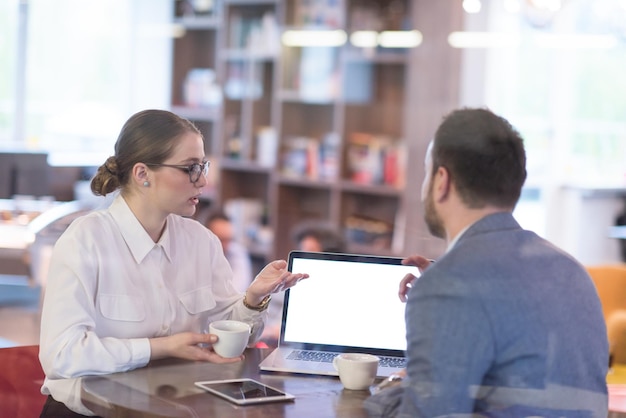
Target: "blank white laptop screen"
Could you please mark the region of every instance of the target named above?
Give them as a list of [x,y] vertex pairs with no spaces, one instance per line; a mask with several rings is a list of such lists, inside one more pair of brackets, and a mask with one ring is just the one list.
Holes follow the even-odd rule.
[[[310,277],[289,290],[284,302],[288,305],[284,312],[281,342],[353,347],[404,351],[406,347],[405,322],[404,314],[405,306],[398,298],[399,283],[408,272],[420,276],[417,267],[399,265],[397,260],[392,264],[384,264],[385,257],[370,257],[370,262],[346,261],[339,260],[293,257],[291,271],[308,273]],[[381,264],[371,262],[371,258],[383,260]]]

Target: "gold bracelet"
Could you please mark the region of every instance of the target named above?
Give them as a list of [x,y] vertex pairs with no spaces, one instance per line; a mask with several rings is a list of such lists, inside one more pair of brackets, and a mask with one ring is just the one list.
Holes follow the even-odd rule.
[[269,303],[271,299],[271,295],[267,295],[266,298],[265,296],[258,306],[254,306],[250,305],[247,301],[247,291],[244,297],[243,302],[243,303],[246,308],[260,312],[264,311],[269,307]]

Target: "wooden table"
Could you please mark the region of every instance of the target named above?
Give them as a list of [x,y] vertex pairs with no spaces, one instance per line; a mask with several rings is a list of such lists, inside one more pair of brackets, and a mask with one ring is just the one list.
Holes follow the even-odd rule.
[[[84,404],[95,413],[105,418],[116,417],[188,417],[305,418],[310,417],[321,418],[328,417],[365,418],[367,414],[362,406],[363,400],[370,396],[370,391],[345,391],[337,377],[315,376],[260,372],[257,364],[270,353],[269,349],[247,349],[245,362],[230,364],[217,364],[170,359],[155,361],[145,367],[128,372],[96,377],[83,378],[81,398]],[[195,381],[233,378],[250,377],[295,395],[296,401],[244,406],[238,406],[193,386]]]
[[[270,349],[247,349],[245,362],[222,365],[173,359],[154,361],[146,367],[127,372],[95,377],[83,378],[81,398],[84,404],[95,413],[105,418],[139,417],[143,418],[162,417],[185,418],[189,417],[304,418],[364,418],[368,416],[363,407],[363,401],[370,396],[370,391],[356,391],[344,390],[337,377],[297,375],[293,374],[260,372],[258,368],[259,362],[270,353]],[[194,385],[195,381],[239,378],[250,377],[295,395],[296,401],[244,406],[238,406],[199,389]],[[614,368],[607,378],[609,386],[609,418],[626,417],[626,366]]]

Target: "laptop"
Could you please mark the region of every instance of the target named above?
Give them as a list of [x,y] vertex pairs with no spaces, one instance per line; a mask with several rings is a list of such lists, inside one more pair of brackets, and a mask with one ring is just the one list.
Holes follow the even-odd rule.
[[370,353],[381,357],[377,377],[384,377],[405,368],[406,335],[405,328],[405,304],[398,299],[399,282],[409,273],[419,277],[418,267],[402,265],[399,257],[293,251],[289,254],[288,265],[289,271],[307,273],[311,276],[285,292],[280,337],[277,348],[259,364],[262,371],[270,371],[337,376],[331,360],[337,355],[346,352]]

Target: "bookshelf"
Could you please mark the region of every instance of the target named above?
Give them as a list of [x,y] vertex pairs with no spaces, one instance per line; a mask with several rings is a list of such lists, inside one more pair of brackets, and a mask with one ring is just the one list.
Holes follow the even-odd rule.
[[[205,151],[211,162],[209,185],[205,189],[196,218],[202,222],[214,207],[225,206],[247,218],[259,217],[248,222],[267,222],[266,209],[271,200],[271,172],[275,164],[276,154],[271,146],[272,138],[276,136],[273,106],[274,70],[278,58],[279,30],[277,19],[278,1],[230,0],[197,2],[186,0],[174,0],[174,24],[178,33],[173,42],[173,61],[171,110],[197,124],[205,139]],[[248,225],[237,225],[238,238],[263,257],[274,252],[267,237],[260,244],[250,237]],[[197,4],[204,6],[202,11],[193,7]],[[259,139],[263,139],[262,147]]]
[[[222,28],[219,10],[212,7],[199,11],[192,6],[193,2],[176,0],[174,4],[174,15],[173,22],[175,34],[173,41],[172,68],[171,111],[192,121],[203,134],[205,141],[205,153],[210,156],[220,152],[221,146],[219,139],[222,128],[222,113],[221,109],[222,95],[219,75],[217,71],[217,56],[219,48],[219,39]],[[204,189],[202,198],[206,203],[216,198],[215,182],[213,178],[209,185]]]
[[[411,6],[425,7],[428,2],[404,0],[340,1],[308,0],[221,0],[210,13],[189,13],[186,1],[175,0],[175,22],[186,30],[184,36],[174,41],[172,110],[196,122],[205,136],[214,184],[206,199],[208,206],[223,206],[234,213],[245,213],[255,220],[240,227],[242,239],[255,254],[267,259],[285,258],[294,245],[290,237],[295,225],[304,220],[318,219],[330,222],[345,235],[351,252],[390,255],[405,255],[407,141],[409,137],[407,115],[412,93],[407,93],[412,63],[409,48],[357,47],[348,41],[338,46],[322,47],[287,45],[279,40],[286,32],[306,29],[343,30],[347,37],[357,31],[407,31],[413,29]],[[206,104],[190,105],[184,87],[190,69],[210,68],[221,93],[219,104],[212,105],[210,94]]]
[[[282,46],[279,70],[279,91],[276,97],[280,112],[278,127],[281,155],[276,184],[277,205],[272,206],[271,216],[277,237],[288,237],[296,224],[306,218],[329,221],[346,236],[349,251],[358,253],[399,254],[404,252],[403,243],[394,237],[403,226],[404,201],[403,197],[406,154],[404,129],[406,108],[405,88],[408,70],[408,49],[371,47],[365,48],[353,47],[349,42],[337,47]],[[342,29],[349,35],[358,30],[382,31],[411,29],[411,24],[406,19],[410,1],[384,1],[364,2],[356,0],[346,0],[337,2],[288,2],[284,11],[284,30],[321,29],[331,30]],[[281,238],[275,244],[275,254],[285,256],[294,244]]]

